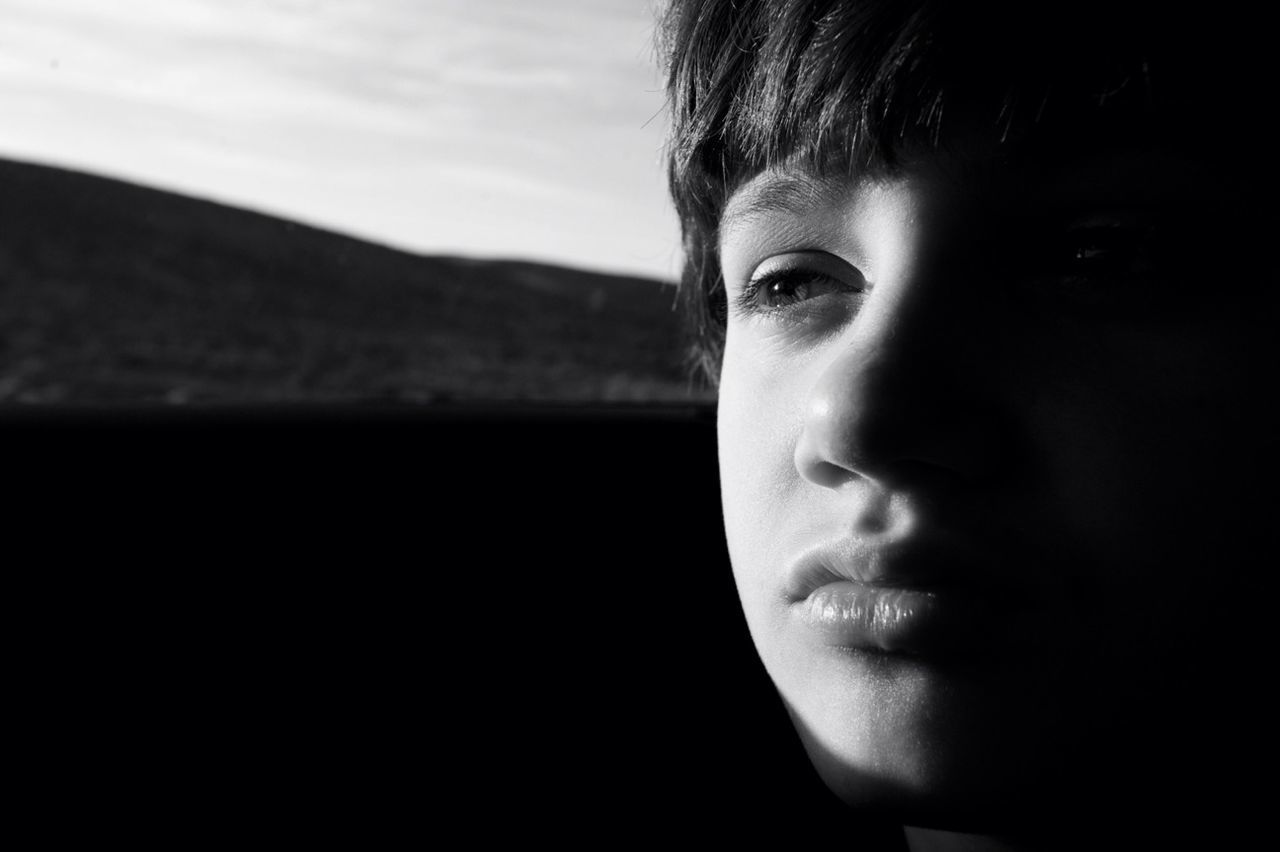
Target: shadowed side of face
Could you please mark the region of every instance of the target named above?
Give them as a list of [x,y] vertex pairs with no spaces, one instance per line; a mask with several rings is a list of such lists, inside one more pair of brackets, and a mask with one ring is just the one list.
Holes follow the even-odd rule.
[[1154,144],[1112,148],[1104,143],[1053,152],[960,143],[906,157],[893,169],[825,174],[798,165],[768,168],[738,186],[723,209],[717,251],[728,303],[718,422],[724,516],[735,578],[756,646],[824,780],[848,802],[896,811],[907,822],[976,829],[1199,799],[1239,785],[1244,755],[1261,742],[1259,704],[1273,599],[1269,552],[1275,502],[1276,287],[1261,257],[1260,189],[1248,166],[1221,167]]

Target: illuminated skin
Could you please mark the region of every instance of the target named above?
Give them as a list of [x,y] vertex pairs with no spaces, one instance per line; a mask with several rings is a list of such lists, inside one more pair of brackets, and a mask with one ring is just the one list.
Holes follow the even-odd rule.
[[[1253,281],[1239,280],[1228,212],[1240,207],[1243,190],[1186,160],[1149,154],[1107,156],[1028,171],[991,157],[925,156],[892,176],[817,181],[790,169],[760,174],[733,193],[722,220],[720,256],[730,307],[720,387],[718,430],[725,525],[738,590],[755,644],[824,780],[847,802],[891,809],[908,823],[982,830],[1019,818],[1052,821],[1081,805],[1071,786],[1084,777],[1100,803],[1128,785],[1159,784],[1180,750],[1159,740],[1210,707],[1211,679],[1185,676],[1201,647],[1239,649],[1257,625],[1251,554],[1270,526],[1262,506],[1248,498],[1252,483],[1273,473],[1275,419],[1269,399],[1276,361],[1273,298]],[[788,590],[789,572],[805,554],[830,542],[891,567],[869,585],[920,590],[926,604],[940,600],[951,621],[828,632],[813,628]],[[895,574],[892,553],[926,553]],[[1237,660],[1232,676],[1251,672],[1250,662]]]

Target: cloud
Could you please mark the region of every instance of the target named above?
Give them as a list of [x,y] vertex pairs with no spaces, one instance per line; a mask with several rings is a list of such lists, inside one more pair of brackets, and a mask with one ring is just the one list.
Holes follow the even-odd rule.
[[6,26],[0,37],[0,89],[7,115],[0,127],[0,155],[25,156],[154,183],[366,235],[384,227],[383,241],[421,250],[442,251],[435,234],[417,233],[395,191],[412,200],[449,197],[448,222],[484,222],[482,230],[454,238],[494,256],[529,251],[529,221],[552,234],[537,245],[556,245],[563,262],[666,274],[671,262],[637,264],[622,255],[659,253],[676,240],[657,157],[664,125],[649,120],[663,108],[656,70],[651,63],[651,5],[628,0],[190,0],[0,0]]

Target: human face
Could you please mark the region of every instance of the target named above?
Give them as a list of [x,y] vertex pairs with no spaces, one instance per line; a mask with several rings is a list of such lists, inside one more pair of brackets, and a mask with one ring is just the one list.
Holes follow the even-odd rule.
[[762,172],[732,194],[722,222],[720,256],[730,307],[717,413],[723,506],[732,567],[753,640],[820,774],[846,802],[883,807],[916,824],[983,826],[1081,808],[1080,789],[1101,803],[1160,788],[1170,768],[1207,767],[1190,733],[1238,718],[1216,689],[1262,670],[1251,646],[1271,612],[1252,553],[1267,535],[1269,510],[1254,483],[1274,477],[1275,288],[1254,277],[1240,225],[1248,220],[1247,191],[1185,158],[1143,150],[1035,164],[992,152],[921,156],[891,175],[822,179],[793,168]]

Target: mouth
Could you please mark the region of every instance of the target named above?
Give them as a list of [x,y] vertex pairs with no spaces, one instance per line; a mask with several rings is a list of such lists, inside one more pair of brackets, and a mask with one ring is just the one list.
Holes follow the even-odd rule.
[[1018,610],[1010,595],[985,582],[972,557],[959,551],[912,549],[870,549],[852,541],[815,549],[798,559],[787,573],[786,602],[791,613],[803,627],[829,646],[907,656],[954,656],[989,644],[1011,625]]

